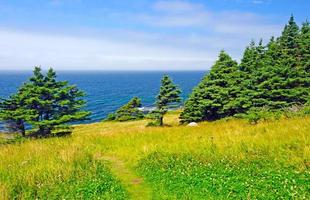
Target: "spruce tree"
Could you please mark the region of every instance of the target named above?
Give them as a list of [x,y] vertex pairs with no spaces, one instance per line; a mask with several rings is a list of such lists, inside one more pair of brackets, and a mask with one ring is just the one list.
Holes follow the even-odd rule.
[[258,78],[260,75],[261,70],[265,67],[266,63],[265,61],[266,53],[266,48],[263,44],[262,38],[256,47],[254,40],[252,41],[248,47],[245,50],[239,66],[240,79],[241,81],[240,86],[241,88],[237,97],[244,100],[243,108],[244,108],[240,113],[246,112],[248,110],[255,105],[255,96],[257,96],[259,91],[258,90],[257,86],[260,81]]
[[309,95],[309,90],[307,85],[309,85],[309,75],[301,65],[301,57],[303,57],[299,45],[300,36],[299,29],[292,16],[284,29],[281,36],[275,41],[271,40],[268,46],[263,62],[265,63],[264,67],[260,69],[255,77],[258,81],[256,83],[257,87],[256,94],[258,94],[254,97],[255,107],[266,107],[271,110],[282,109],[298,104],[303,104],[306,102]]
[[25,122],[28,121],[34,116],[32,111],[27,109],[26,109],[22,106],[24,105],[19,95],[16,94],[11,96],[7,99],[3,99],[0,103],[0,121],[3,121],[5,124],[5,126],[8,130],[10,132],[20,133],[23,136],[25,136]]
[[169,76],[165,75],[164,75],[161,81],[161,85],[159,93],[156,99],[156,117],[157,119],[156,124],[159,124],[157,125],[162,126],[163,124],[163,119],[164,113],[165,115],[168,110],[168,107],[170,104],[177,103],[181,101],[180,95],[181,91],[173,82]]
[[115,113],[109,114],[106,120],[109,121],[109,120],[124,121],[132,120],[141,119],[143,118],[143,114],[141,110],[138,108],[142,106],[141,101],[141,99],[137,97],[133,97],[128,103],[118,109]]
[[[5,101],[7,105],[11,105],[9,106],[1,107],[1,113],[10,113],[12,120],[16,121],[20,120],[24,123],[31,125],[33,131],[40,135],[49,135],[53,132],[58,133],[70,132],[70,128],[69,123],[86,119],[90,113],[86,111],[81,110],[85,103],[85,101],[81,98],[86,94],[73,85],[68,85],[68,82],[64,81],[56,81],[56,74],[53,69],[49,69],[46,75],[43,74],[40,67],[35,67],[33,74],[29,81],[22,85],[14,97]],[[16,104],[16,106],[12,107],[13,105],[12,98]],[[0,119],[4,119],[9,114],[4,114],[5,116]]]
[[230,116],[238,112],[243,103],[241,98],[237,98],[240,91],[240,75],[239,75],[237,62],[231,59],[231,58],[225,51],[221,51],[218,59],[211,69],[210,73],[206,75],[196,88],[193,91],[193,92],[189,98],[185,103],[184,110],[181,114],[180,118],[182,123],[187,123],[193,121],[211,120],[215,120],[226,116]]
[[300,59],[300,63],[302,67],[308,75],[309,77],[310,69],[310,24],[307,20],[302,26],[300,35],[298,43],[298,45],[300,49],[300,53],[299,57]]
[[282,33],[281,37],[279,37],[279,45],[281,52],[280,59],[281,57],[281,64],[287,66],[292,67],[296,67],[298,63],[299,55],[299,46],[298,42],[299,38],[299,28],[294,19],[293,15],[292,15],[289,20],[287,26],[286,24]]
[[210,72],[193,91],[186,103],[183,111],[180,117],[182,123],[186,122],[218,119],[229,116],[254,110],[261,110],[274,111],[285,110],[292,106],[309,104],[310,94],[309,50],[309,46],[310,30],[308,22],[304,23],[300,31],[295,21],[292,15],[279,38],[272,37],[269,43],[265,47],[261,40],[257,46],[253,41],[245,50],[239,68],[223,51]]

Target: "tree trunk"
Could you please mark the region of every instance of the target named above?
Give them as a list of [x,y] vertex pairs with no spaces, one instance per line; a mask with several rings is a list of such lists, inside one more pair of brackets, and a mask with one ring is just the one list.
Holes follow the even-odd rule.
[[49,128],[44,128],[44,135],[50,135],[51,133],[51,129]]
[[47,127],[39,127],[39,129],[38,133],[43,136],[46,136],[51,134],[51,129]]
[[162,114],[159,118],[159,125],[162,126],[163,126],[163,116]]
[[20,132],[23,137],[27,136],[26,135],[25,132],[25,128],[24,123],[21,123],[20,126]]

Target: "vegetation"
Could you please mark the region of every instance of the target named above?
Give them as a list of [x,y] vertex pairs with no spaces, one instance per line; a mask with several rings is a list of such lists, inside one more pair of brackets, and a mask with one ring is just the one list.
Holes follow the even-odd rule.
[[[200,199],[308,199],[310,195],[309,181],[310,177],[310,119],[309,115],[310,95],[309,47],[310,29],[308,21],[299,29],[292,16],[278,39],[272,38],[265,47],[261,40],[257,46],[253,41],[246,49],[240,64],[235,61],[225,52],[221,51],[218,59],[210,72],[193,91],[182,112],[176,111],[167,113],[169,106],[180,102],[180,90],[167,75],[162,78],[160,90],[156,100],[155,123],[146,119],[122,123],[102,122],[93,124],[69,126],[72,122],[84,120],[90,113],[82,110],[85,102],[82,98],[85,94],[75,86],[71,86],[65,81],[57,81],[55,72],[51,69],[44,75],[38,66],[29,81],[23,84],[15,94],[0,102],[0,120],[6,122],[8,129],[21,135],[13,140],[0,138],[0,199]],[[144,118],[142,112],[138,109],[141,105],[141,100],[135,97],[108,117],[109,120],[124,121]],[[56,137],[37,140],[26,138],[26,126],[30,126],[33,132],[44,136],[73,131],[69,137]],[[206,120],[214,122],[203,122],[194,127],[179,126],[179,122],[184,123]],[[169,125],[165,128],[154,127],[144,128],[146,122],[153,126]],[[242,118],[249,119],[250,123]]]
[[54,138],[39,140],[29,139],[19,144],[0,145],[0,199],[11,199],[15,198],[28,199],[42,198],[59,199],[199,199],[204,195],[212,199],[307,199],[310,195],[308,181],[310,177],[309,165],[310,161],[309,139],[310,117],[281,118],[277,121],[269,120],[260,122],[256,125],[251,125],[247,121],[236,119],[199,123],[198,127],[178,126],[179,111],[165,114],[164,123],[170,126],[162,128],[154,127],[144,128],[148,120],[133,121],[120,123],[108,122],[74,126],[73,132],[70,137]]
[[199,155],[174,153],[161,153],[155,152],[139,162],[138,168],[143,176],[151,183],[154,188],[154,196],[158,199],[165,197],[172,199],[264,199],[291,198],[302,199],[306,199],[309,194],[307,184],[309,176],[305,173],[301,173],[295,170],[291,167],[280,167],[275,163],[271,163],[267,160],[255,161],[248,160],[235,162],[231,160],[213,160],[211,163],[209,159]]
[[257,46],[253,41],[250,44],[245,50],[243,57],[239,65],[234,61],[223,50],[220,54],[218,59],[210,71],[193,91],[189,98],[185,103],[184,112],[180,115],[181,123],[186,123],[194,121],[215,120],[231,116],[242,113],[250,113],[261,109],[271,111],[282,111],[292,107],[308,107],[307,101],[310,99],[310,87],[309,54],[310,44],[309,40],[310,36],[310,26],[308,22],[304,23],[300,30],[292,15],[281,36],[275,40],[273,37],[265,47],[261,40]]
[[47,136],[52,134],[67,133],[71,132],[68,123],[84,120],[91,113],[81,110],[85,103],[86,102],[80,98],[84,96],[84,93],[75,86],[68,85],[68,82],[64,81],[56,81],[56,73],[50,68],[46,75],[42,74],[40,67],[35,67],[31,78],[19,88],[18,92],[7,99],[0,102],[0,120],[6,122],[12,131],[21,133],[21,135],[25,136],[25,128],[26,124],[31,125],[32,131],[40,135]]
[[162,79],[161,81],[161,85],[159,93],[157,97],[156,104],[156,110],[152,112],[156,121],[154,122],[149,123],[148,126],[163,126],[163,118],[166,113],[167,113],[169,105],[175,103],[180,102],[181,100],[180,96],[181,90],[174,84],[169,76],[165,75]]
[[138,108],[142,106],[141,101],[142,100],[137,97],[134,97],[125,105],[120,108],[114,113],[109,114],[106,120],[109,121],[115,120],[116,121],[127,121],[131,120],[142,119],[143,117],[143,112]]

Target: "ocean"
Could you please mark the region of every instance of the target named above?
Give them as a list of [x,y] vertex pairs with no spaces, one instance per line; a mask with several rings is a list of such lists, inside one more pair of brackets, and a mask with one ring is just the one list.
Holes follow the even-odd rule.
[[[92,112],[90,120],[82,122],[85,123],[97,122],[104,119],[109,113],[113,112],[126,103],[134,96],[141,98],[144,107],[152,107],[154,103],[157,94],[159,90],[161,77],[165,74],[169,75],[182,91],[182,96],[183,102],[188,96],[192,90],[200,81],[203,77],[206,71],[123,71],[57,71],[58,80],[65,80],[69,81],[69,84],[75,84],[82,90],[86,92],[87,96],[85,98],[87,101],[86,109]],[[6,98],[11,94],[15,93],[17,89],[23,82],[27,81],[32,74],[32,72],[0,71],[0,98]]]

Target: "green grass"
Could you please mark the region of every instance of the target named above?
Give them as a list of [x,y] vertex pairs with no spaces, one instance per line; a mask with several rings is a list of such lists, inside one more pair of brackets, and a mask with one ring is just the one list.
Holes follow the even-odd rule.
[[[38,164],[31,164],[32,160],[22,162],[24,169],[20,169],[19,174],[8,171],[5,175],[3,170],[0,176],[2,180],[6,180],[4,185],[9,189],[6,192],[6,198],[13,199],[82,199],[127,199],[128,194],[121,185],[119,181],[114,178],[104,163],[94,160],[88,156],[84,156],[77,160],[72,160],[66,167],[66,172],[70,167],[70,173],[64,174],[63,169],[59,169],[54,171],[50,169],[38,169]],[[33,168],[37,170],[30,173],[28,168]]]
[[153,153],[139,162],[138,169],[147,181],[151,183],[154,189],[153,196],[157,199],[164,197],[168,199],[282,199],[306,199],[309,195],[309,184],[310,176],[308,172],[298,171],[292,167],[286,167],[278,166],[277,163],[271,163],[267,160],[260,160],[233,162],[228,159],[221,159],[211,160],[200,155],[184,154]]
[[166,127],[145,127],[147,120],[124,122],[104,122],[92,124],[75,126],[73,133],[70,137],[27,140],[17,143],[0,145],[0,199],[63,199],[169,199],[200,199],[204,197],[216,199],[309,199],[310,193],[309,185],[310,147],[310,117],[299,117],[274,121],[261,122],[256,125],[252,125],[245,121],[234,119],[200,123],[198,127],[192,127],[178,126],[178,112],[168,113],[165,119]]

